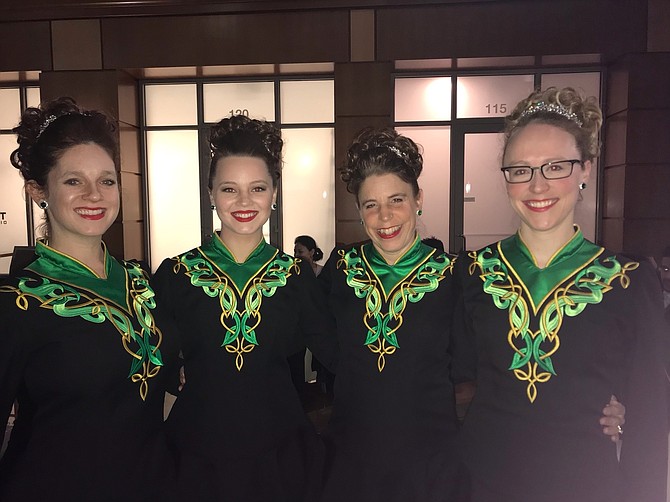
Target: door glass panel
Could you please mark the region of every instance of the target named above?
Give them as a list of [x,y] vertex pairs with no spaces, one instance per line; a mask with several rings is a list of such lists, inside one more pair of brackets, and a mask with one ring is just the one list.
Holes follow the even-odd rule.
[[[24,181],[18,170],[11,165],[9,159],[11,152],[17,148],[16,136],[12,134],[1,134],[0,139],[0,255],[11,254],[15,245],[27,245],[27,228],[26,207],[24,191]],[[11,256],[0,257],[0,274],[8,274]],[[18,116],[14,119],[18,122]]]
[[533,91],[534,79],[533,75],[509,75],[505,76],[481,76],[457,77],[457,118],[474,118],[503,117],[509,114],[517,103],[526,97]]
[[180,130],[182,131],[148,131],[146,136],[147,140],[147,179],[149,195],[149,209],[151,265],[154,270],[159,266],[162,260],[201,244],[200,199],[198,145],[197,131]]
[[324,80],[322,81],[286,81],[280,83],[281,119],[283,124],[314,123],[332,123],[334,119],[334,80]]
[[21,115],[20,100],[20,90],[17,88],[0,88],[0,129],[11,129],[19,123]]
[[274,93],[274,82],[228,82],[224,83],[203,84],[203,92],[204,120],[208,123],[214,123],[232,114],[244,114],[256,118],[261,118],[273,122],[275,118]]
[[418,218],[417,229],[421,238],[435,236],[443,242],[445,249],[449,249],[450,159],[450,126],[443,127],[415,127],[397,128],[398,132],[411,138],[423,148],[424,167],[419,179],[419,185],[424,195],[423,212],[422,216]]
[[[160,126],[193,125],[197,124],[197,111],[196,88],[196,84],[176,84],[172,85],[160,84],[145,86],[146,112],[146,125],[151,126]],[[165,105],[169,102],[169,106]]]
[[420,121],[444,121],[451,120],[451,77],[435,77],[433,78],[399,78],[395,80],[395,122]]
[[334,130],[330,128],[311,128],[307,129],[287,129],[282,132],[285,144],[284,166],[282,170],[282,192],[283,248],[286,253],[293,254],[294,241],[295,237],[305,234],[312,236],[327,258],[335,244],[335,180],[334,157]]
[[590,72],[588,73],[573,73],[551,74],[543,74],[541,78],[541,84],[542,90],[551,87],[563,88],[566,87],[571,87],[582,93],[586,97],[593,96],[600,101],[600,72]]
[[466,133],[465,137],[464,168],[464,218],[463,225],[466,249],[475,250],[515,233],[519,225],[519,220],[509,204],[503,174],[499,171],[503,139],[503,133]]

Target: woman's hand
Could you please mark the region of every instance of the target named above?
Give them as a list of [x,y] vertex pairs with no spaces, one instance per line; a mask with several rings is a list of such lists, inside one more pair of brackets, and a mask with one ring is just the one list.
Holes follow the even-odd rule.
[[623,434],[623,426],[625,423],[625,406],[618,401],[616,397],[613,394],[608,404],[604,407],[603,412],[604,416],[600,418],[600,423],[603,427],[603,433],[611,438],[613,442],[620,440]]

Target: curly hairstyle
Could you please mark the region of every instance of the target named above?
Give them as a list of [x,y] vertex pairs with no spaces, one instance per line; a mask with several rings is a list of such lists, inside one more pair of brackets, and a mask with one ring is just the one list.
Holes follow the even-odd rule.
[[295,238],[294,244],[301,244],[309,251],[314,251],[313,257],[313,261],[316,262],[323,258],[323,252],[317,245],[315,239],[308,235],[302,235]]
[[340,170],[340,176],[347,186],[347,190],[358,198],[361,185],[366,178],[373,175],[394,174],[404,181],[412,186],[414,195],[419,196],[419,186],[417,180],[423,168],[423,159],[418,145],[409,138],[401,135],[391,128],[377,129],[368,127],[360,131],[349,148],[345,165]]
[[[531,123],[546,124],[561,128],[572,135],[575,139],[582,161],[593,160],[600,154],[599,132],[603,121],[603,116],[597,101],[594,97],[584,98],[572,88],[568,87],[561,89],[551,87],[544,90],[536,90],[518,104],[511,114],[505,118],[505,139],[503,153],[503,158],[510,141],[520,129]],[[565,113],[544,109],[537,107],[538,103],[559,106]],[[534,111],[524,114],[530,107],[536,107]]]
[[29,107],[23,113],[19,124],[11,130],[17,135],[18,148],[11,153],[10,160],[13,166],[18,169],[25,181],[32,181],[41,187],[46,188],[48,174],[67,150],[77,145],[94,143],[105,150],[118,166],[118,151],[117,128],[115,122],[102,112],[83,110],[71,97],[62,97],[51,101],[40,104],[39,107]]
[[212,156],[210,164],[208,186],[211,190],[216,172],[218,161],[224,157],[233,156],[247,156],[260,158],[264,160],[275,187],[279,178],[282,164],[282,154],[283,142],[280,132],[273,124],[263,120],[253,119],[241,114],[225,118],[211,127],[209,141]]

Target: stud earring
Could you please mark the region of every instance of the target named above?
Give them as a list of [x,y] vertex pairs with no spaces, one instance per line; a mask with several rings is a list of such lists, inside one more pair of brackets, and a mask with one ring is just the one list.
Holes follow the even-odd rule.
[[216,208],[217,207],[213,204],[210,205],[211,210],[215,210]]
[[271,209],[272,211],[276,211],[278,206],[277,206],[276,202],[273,202],[271,205]]
[[41,200],[38,204],[39,207],[44,210],[48,209],[49,205],[47,201],[45,200]]
[[580,190],[584,190],[586,187],[587,186],[585,182],[581,182],[583,183],[580,183],[579,188]]
[[417,217],[418,216],[421,216],[423,213],[424,212],[420,209],[419,208],[416,212]]

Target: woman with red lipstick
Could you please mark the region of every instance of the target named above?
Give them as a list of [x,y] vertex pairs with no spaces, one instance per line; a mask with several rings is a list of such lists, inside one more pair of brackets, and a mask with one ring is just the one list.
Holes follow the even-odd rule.
[[470,351],[462,339],[450,334],[454,301],[451,276],[454,258],[422,243],[416,231],[417,219],[422,213],[423,194],[417,181],[422,169],[422,157],[414,141],[390,130],[363,130],[351,145],[342,175],[348,189],[355,197],[362,223],[371,241],[334,251],[319,277],[328,293],[331,309],[336,319],[341,356],[335,383],[334,411],[329,426],[330,459],[323,499],[327,502],[382,500],[388,502],[423,501],[451,501],[455,485],[457,424],[452,381],[470,380],[474,377],[467,370]]
[[[459,258],[456,275],[462,283],[466,323],[478,348],[477,390],[463,427],[464,456],[472,477],[472,502],[588,501],[665,502],[667,453],[667,409],[665,399],[664,346],[658,285],[651,268],[587,241],[574,223],[575,207],[587,182],[599,149],[598,135],[603,117],[595,99],[582,99],[573,89],[552,89],[534,93],[519,104],[506,121],[502,171],[511,205],[522,220],[517,234]],[[626,404],[626,432],[623,438],[620,463],[615,445],[602,436],[597,421],[602,411],[598,403],[606,403],[615,394]]]
[[312,426],[307,420],[291,378],[287,357],[297,352],[308,341],[323,362],[330,364],[334,355],[318,350],[312,342],[322,338],[336,349],[336,339],[328,330],[332,322],[310,266],[282,252],[265,242],[262,229],[275,205],[283,142],[277,129],[270,123],[239,115],[221,120],[211,128],[210,139],[212,154],[208,187],[212,204],[221,220],[221,231],[206,244],[164,261],[156,273],[155,282],[159,299],[167,305],[181,331],[186,383],[170,415],[168,424],[173,436],[177,453],[179,493],[187,501],[294,502],[306,500],[321,472],[321,446]]
[[45,213],[46,239],[37,243],[35,260],[0,287],[0,424],[5,424],[13,402],[18,401],[18,412],[7,449],[0,463],[0,498],[3,502],[43,500],[66,501],[173,500],[174,482],[173,462],[163,432],[163,400],[178,353],[177,343],[156,304],[148,273],[138,263],[115,260],[109,253],[101,238],[118,216],[120,202],[117,166],[118,150],[115,125],[102,113],[82,110],[68,97],[26,110],[16,128],[19,146],[11,155],[11,161],[24,178],[26,191]]

